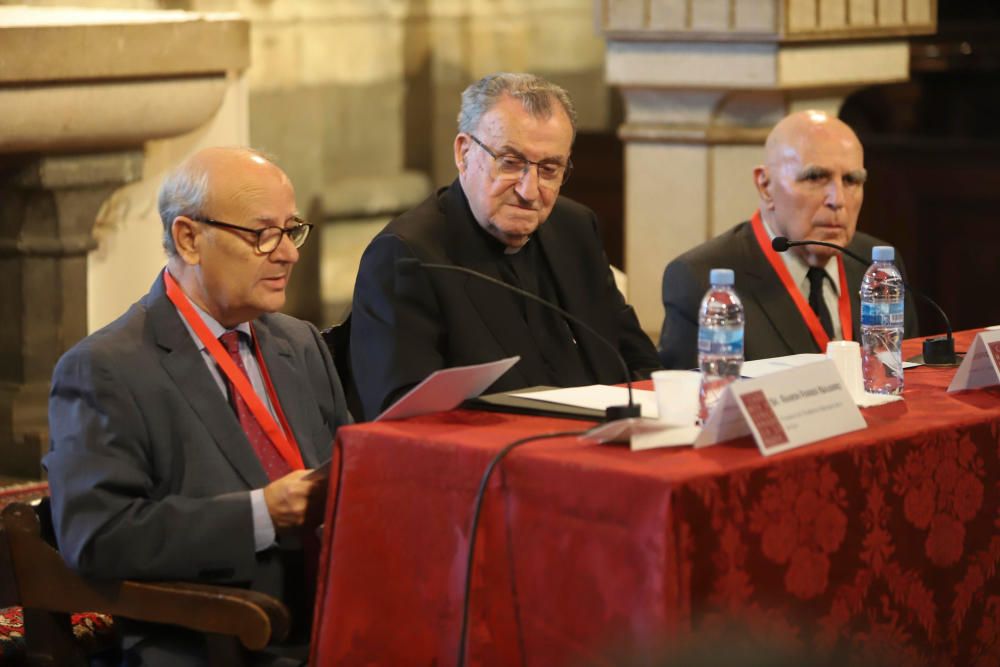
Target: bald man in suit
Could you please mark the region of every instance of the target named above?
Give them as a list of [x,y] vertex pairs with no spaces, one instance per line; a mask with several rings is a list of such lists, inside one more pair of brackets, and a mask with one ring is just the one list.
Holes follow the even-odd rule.
[[[747,360],[823,351],[830,339],[860,340],[859,287],[867,267],[824,246],[799,246],[778,254],[769,245],[775,236],[785,236],[791,241],[816,240],[838,244],[863,257],[871,257],[871,247],[886,243],[856,230],[867,176],[862,145],[851,128],[835,117],[821,111],[804,111],[788,115],[773,128],[765,143],[764,163],[754,169],[753,176],[760,203],[751,220],[742,223],[671,261],[663,272],[662,295],[665,314],[660,340],[660,356],[665,368],[694,368],[697,364],[698,313],[712,267],[734,269],[737,289],[745,309],[744,353]],[[916,336],[916,311],[910,295],[906,294],[904,335]]]
[[[198,152],[167,178],[159,198],[168,261],[148,293],[116,321],[84,339],[61,358],[54,372],[50,403],[51,449],[44,462],[49,474],[54,526],[60,551],[69,565],[90,577],[176,580],[243,586],[273,595],[290,605],[300,645],[276,651],[294,656],[253,656],[254,664],[300,664],[306,658],[310,584],[303,579],[305,560],[302,535],[314,530],[306,521],[322,503],[323,482],[306,478],[308,470],[329,458],[335,430],[350,419],[330,354],[313,325],[277,313],[284,303],[286,286],[310,227],[298,218],[294,190],[286,175],[266,158],[251,150],[214,148]],[[201,664],[207,657],[202,638],[178,629],[124,625],[123,663],[149,665]]]

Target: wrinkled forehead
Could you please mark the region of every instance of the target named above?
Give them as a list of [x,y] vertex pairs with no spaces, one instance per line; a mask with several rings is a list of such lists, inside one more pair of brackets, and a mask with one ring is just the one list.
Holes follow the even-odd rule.
[[531,110],[516,98],[505,96],[482,116],[477,131],[484,140],[489,140],[495,144],[494,148],[501,148],[500,144],[506,144],[528,150],[536,148],[568,154],[572,146],[573,136],[572,123],[567,113],[557,101],[553,100],[552,104],[547,110]]
[[240,168],[216,172],[209,182],[208,202],[214,211],[221,209],[233,215],[246,219],[259,219],[263,220],[282,219],[295,212],[295,196],[293,187],[285,172],[267,161],[260,163],[243,163]]
[[848,172],[864,169],[864,158],[862,146],[853,133],[836,127],[818,127],[806,132],[791,135],[770,147],[768,161],[771,166],[796,169],[808,166],[820,167],[834,171]]

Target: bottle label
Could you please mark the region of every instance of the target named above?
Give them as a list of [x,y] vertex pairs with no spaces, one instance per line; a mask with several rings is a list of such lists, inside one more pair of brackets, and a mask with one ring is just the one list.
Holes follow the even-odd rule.
[[744,333],[742,327],[724,327],[714,328],[700,327],[698,337],[698,352],[707,354],[725,356],[742,356],[744,347]]
[[865,301],[861,302],[861,326],[902,327],[904,324],[904,304],[902,300],[896,301],[870,302]]

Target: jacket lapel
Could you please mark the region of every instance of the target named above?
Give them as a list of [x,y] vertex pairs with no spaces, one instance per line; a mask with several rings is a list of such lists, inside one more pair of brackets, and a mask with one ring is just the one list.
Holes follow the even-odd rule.
[[180,393],[198,416],[215,443],[249,488],[261,488],[269,482],[266,474],[248,442],[233,412],[205,364],[201,354],[175,308],[166,296],[161,273],[148,296],[148,315],[154,339],[161,351],[161,365],[176,384]]
[[818,348],[793,300],[776,274],[755,239],[751,226],[747,223],[741,246],[742,261],[744,268],[741,275],[747,282],[745,290],[737,289],[741,297],[753,299],[766,318],[777,337],[781,339],[787,350],[784,354],[791,354],[795,351],[807,350],[818,351]]
[[273,335],[268,324],[268,316],[264,315],[254,322],[254,331],[266,366],[283,412],[292,430],[304,462],[307,468],[320,464],[313,442],[313,435],[309,428],[309,420],[306,411],[307,402],[301,374],[296,371],[294,356],[290,345],[286,340]]
[[[864,274],[867,270],[868,266],[855,261],[849,257],[844,257],[844,267],[847,284],[840,287],[847,290],[850,303],[852,318],[852,340],[860,342],[861,338],[860,327],[860,298],[859,291]],[[870,252],[870,248],[855,248],[853,242],[848,248],[862,256]],[[908,309],[911,303],[906,303]]]

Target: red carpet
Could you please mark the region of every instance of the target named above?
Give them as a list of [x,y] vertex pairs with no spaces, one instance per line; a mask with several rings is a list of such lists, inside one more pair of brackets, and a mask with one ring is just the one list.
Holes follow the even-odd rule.
[[[21,664],[25,650],[22,611],[20,607],[0,608],[0,666],[6,667]],[[71,619],[75,638],[88,649],[104,643],[105,638],[114,632],[111,616],[90,612],[72,614]],[[9,504],[16,502],[31,502],[48,495],[48,482],[40,481],[20,484],[0,488],[0,511]]]
[[14,502],[30,502],[43,497],[48,494],[48,483],[44,481],[38,481],[36,482],[29,482],[0,488],[0,512],[7,505]]
[[[18,665],[25,652],[22,611],[20,607],[0,608],[0,666]],[[76,640],[89,649],[103,643],[105,638],[114,632],[111,616],[88,612],[70,615]]]

